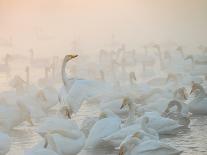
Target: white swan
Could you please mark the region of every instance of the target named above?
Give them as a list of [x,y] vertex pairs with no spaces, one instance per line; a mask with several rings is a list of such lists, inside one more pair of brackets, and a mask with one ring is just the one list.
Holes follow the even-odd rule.
[[146,125],[150,122],[149,121],[148,117],[142,117],[141,122],[138,123],[127,127],[125,127],[116,132],[112,134],[107,137],[103,138],[104,141],[111,144],[112,146],[117,147],[119,146],[124,139],[128,136],[137,132],[138,131],[145,135],[145,139],[153,139],[157,140],[159,139],[159,135],[158,134],[154,129],[146,127],[148,126]]
[[177,155],[181,154],[182,151],[180,151],[173,147],[158,140],[143,140],[143,136],[140,132],[136,132],[136,133],[129,137],[124,141],[120,147],[119,155],[153,155]]
[[68,104],[70,108],[71,108],[73,112],[77,112],[79,109],[83,101],[88,100],[91,98],[98,96],[107,92],[112,89],[111,85],[108,85],[102,82],[98,81],[87,80],[81,79],[74,79],[76,78],[71,79],[67,78],[65,70],[66,65],[68,61],[77,57],[79,55],[66,55],[63,61],[62,68],[62,74],[63,86],[60,91],[59,96],[59,101],[62,103]]
[[11,144],[11,138],[6,134],[2,132],[0,132],[0,155],[6,155],[9,151]]
[[194,99],[189,103],[189,111],[194,114],[205,114],[206,116],[207,112],[207,96],[204,89],[201,85],[197,83],[193,83],[192,88],[190,93],[194,93],[195,95]]
[[[169,102],[167,107],[165,111],[163,112],[162,116],[167,117],[174,120],[178,121],[179,124],[185,126],[183,127],[188,127],[190,123],[190,115],[189,113],[187,114],[182,113],[182,106],[180,102],[175,100],[173,100]],[[171,112],[170,109],[174,107],[175,105],[177,109],[176,108],[176,112]]]
[[8,76],[10,72],[10,68],[9,63],[10,55],[7,54],[4,60],[6,61],[2,64],[0,64],[0,73],[6,73],[7,77]]
[[49,136],[49,138],[47,140],[48,145],[48,149],[51,149],[60,155],[73,155],[78,154],[84,145],[85,143],[85,137],[83,133],[82,133],[77,125],[74,121],[62,118],[54,117],[50,117],[52,118],[49,118],[39,127],[38,132],[41,136]]
[[142,119],[142,117],[146,117],[146,115],[149,119],[149,123],[147,125],[148,127],[153,129],[157,131],[160,134],[169,134],[174,135],[172,134],[177,134],[180,128],[183,127],[183,126],[177,123],[177,121],[167,118],[161,116],[159,113],[155,112],[145,112],[145,113],[141,118],[137,120],[138,124]]
[[87,138],[85,147],[88,149],[92,149],[97,148],[102,146],[104,141],[102,140],[103,138],[108,136],[117,131],[120,129],[121,121],[114,113],[109,110],[104,113],[102,113],[102,116],[107,118],[105,118],[101,119],[96,122],[91,129],[89,133],[88,138]]
[[47,66],[48,66],[49,62],[48,59],[34,58],[34,50],[32,49],[29,50],[30,56],[30,65],[33,67],[39,68],[43,68]]
[[20,124],[25,121],[29,122],[32,126],[33,124],[31,120],[30,112],[28,108],[28,107],[21,103],[17,103],[17,105],[11,105],[1,106],[0,109],[0,131],[8,132],[12,129]]
[[126,106],[128,106],[129,110],[129,114],[127,119],[125,123],[126,126],[134,124],[134,123],[136,119],[135,114],[136,110],[136,106],[130,98],[126,97],[127,98],[124,98],[123,102],[120,108],[121,109]]

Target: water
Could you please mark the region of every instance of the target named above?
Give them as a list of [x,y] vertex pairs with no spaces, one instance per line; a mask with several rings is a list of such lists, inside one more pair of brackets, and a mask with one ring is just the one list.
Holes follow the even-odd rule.
[[[207,127],[207,116],[194,116],[191,118],[191,122],[190,129],[178,134],[177,136],[171,137],[162,137],[161,140],[168,143],[173,145],[178,149],[183,151],[182,155],[207,155],[207,133],[206,135]],[[10,151],[7,155],[22,155],[24,152],[24,150],[30,148],[36,144],[41,140],[41,137],[35,132],[39,124],[35,124],[35,126],[30,126],[26,123],[24,123],[19,127],[17,127],[13,130],[12,130],[10,135],[12,139],[12,145]],[[91,116],[98,115],[99,111],[98,106],[94,105],[90,105],[84,104],[74,118],[78,124],[82,124],[81,123],[86,116]],[[83,150],[78,154],[81,155],[116,155],[117,151],[107,148],[102,148],[104,149],[99,149],[94,151],[90,150]],[[10,88],[7,85],[7,77],[6,77],[2,75],[0,77],[0,91],[7,90]],[[56,110],[51,110],[50,114],[54,114]],[[36,75],[40,73],[38,72],[37,71]],[[34,76],[35,78],[38,76]]]

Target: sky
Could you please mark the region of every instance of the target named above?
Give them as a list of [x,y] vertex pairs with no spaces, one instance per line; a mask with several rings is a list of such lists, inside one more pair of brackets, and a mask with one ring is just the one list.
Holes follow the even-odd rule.
[[108,45],[114,40],[121,43],[125,43],[130,48],[137,48],[141,45],[151,41],[156,42],[174,41],[187,46],[201,44],[199,43],[207,44],[207,0],[0,0],[0,44],[9,40],[11,40],[13,44],[13,52],[25,53],[28,49],[33,48],[37,53],[50,54],[56,54],[59,52],[63,53],[71,49],[74,44],[74,39],[82,51],[88,52],[103,48]]

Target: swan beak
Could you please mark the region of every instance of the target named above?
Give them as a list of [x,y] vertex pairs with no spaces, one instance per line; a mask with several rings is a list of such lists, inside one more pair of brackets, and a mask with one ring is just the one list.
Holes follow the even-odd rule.
[[77,55],[71,55],[71,58],[75,58],[79,56]]
[[32,121],[31,117],[29,117],[28,116],[27,121],[31,126],[35,126],[34,125]]
[[123,102],[120,108],[121,109],[125,107],[127,104],[128,106],[129,98],[124,98]]
[[71,115],[68,109],[66,111],[66,116],[69,118],[67,119],[71,119]]
[[125,154],[125,150],[124,146],[121,146],[119,153],[119,155],[124,155]]
[[125,101],[121,106],[120,109],[123,109],[127,104]]
[[194,90],[193,91],[193,87],[190,92],[190,94],[192,94]]
[[39,90],[41,91],[37,92],[36,96],[40,99],[44,101],[47,101],[47,99],[43,91],[44,90]]
[[183,96],[186,101],[187,99],[186,94],[184,92]]
[[136,138],[140,138],[140,134],[141,133],[137,132],[135,133],[134,133],[132,137]]

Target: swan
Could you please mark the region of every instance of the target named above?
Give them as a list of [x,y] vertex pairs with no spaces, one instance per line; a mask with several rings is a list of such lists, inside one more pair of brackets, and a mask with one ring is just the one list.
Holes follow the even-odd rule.
[[181,154],[182,151],[180,151],[173,147],[158,140],[149,139],[147,140],[142,140],[144,139],[143,135],[139,132],[136,132],[131,136],[126,139],[122,144],[120,147],[119,154],[120,155],[157,155],[177,155]]
[[109,110],[108,110],[102,113],[102,115],[103,119],[98,120],[93,126],[90,131],[88,137],[86,141],[85,148],[90,149],[94,149],[102,146],[103,144],[104,146],[104,140],[103,142],[102,138],[106,137],[119,130],[121,125],[121,121],[119,117],[114,114],[114,113]]
[[8,153],[11,146],[11,138],[6,134],[2,132],[0,132],[0,155],[6,155]]
[[146,112],[155,111],[161,113],[166,109],[167,105],[166,103],[167,103],[172,99],[180,101],[180,102],[182,105],[182,112],[184,113],[188,113],[188,108],[187,104],[183,103],[187,100],[187,93],[185,88],[184,87],[180,87],[173,92],[175,93],[171,93],[174,91],[170,90],[172,91],[169,90],[157,88],[152,89],[148,94],[144,95],[143,95],[139,98],[141,102],[145,103],[146,104],[140,107],[139,106],[138,112]]
[[83,101],[88,100],[91,98],[98,96],[107,92],[110,90],[112,90],[112,86],[102,82],[98,81],[87,80],[81,79],[72,78],[72,79],[67,78],[65,70],[66,65],[68,61],[73,59],[77,57],[79,55],[66,55],[63,61],[61,72],[62,72],[62,76],[63,86],[60,90],[59,95],[59,99],[60,103],[67,104],[68,104],[71,109],[73,112],[77,112],[79,109]]
[[34,58],[34,50],[32,49],[29,50],[30,56],[30,64],[32,67],[41,68],[48,66],[49,62],[48,59],[46,59]]
[[[48,144],[48,148],[51,149],[60,155],[73,155],[78,154],[83,147],[85,143],[85,137],[83,133],[80,130],[78,126],[74,121],[63,118],[55,117],[49,117],[51,118],[47,118],[39,127],[37,132],[43,137],[48,135],[48,133],[50,138],[47,142]],[[43,144],[41,143],[38,146]]]
[[45,67],[44,72],[45,70],[45,77],[38,79],[38,85],[41,86],[48,86],[52,84],[52,82],[50,78],[49,80],[48,74],[50,70],[50,68],[49,67]]
[[4,64],[0,64],[0,73],[6,73],[7,77],[10,73],[10,71],[9,60],[11,56],[8,54],[7,54],[4,60],[5,60]]
[[38,91],[37,92],[36,94],[37,98],[41,98],[42,99],[41,101],[43,102],[39,102],[41,107],[42,107],[44,111],[46,111],[57,104],[58,102],[58,90],[57,92],[56,88],[48,86],[44,88],[43,88]]
[[98,117],[86,117],[83,121],[81,125],[81,130],[85,135],[87,138],[89,134],[91,129],[93,126],[99,119]]
[[[188,127],[190,123],[190,114],[186,114],[182,113],[182,106],[180,102],[176,100],[173,100],[169,102],[167,107],[165,111],[163,112],[162,116],[170,118],[174,120],[178,121],[179,124],[185,126],[183,127]],[[175,105],[177,109],[176,108],[176,112],[171,112],[170,109],[174,107]]]
[[173,135],[178,133],[180,128],[183,127],[182,125],[178,124],[178,122],[169,118],[162,117],[159,113],[155,112],[145,112],[145,114],[137,120],[136,121],[137,123],[141,122],[141,121],[143,117],[148,117],[149,119],[149,123],[148,121],[147,127],[151,128],[155,130],[160,134],[168,134]]
[[121,109],[125,107],[126,106],[128,106],[129,110],[129,115],[125,123],[126,126],[134,124],[134,123],[136,119],[135,114],[136,110],[136,106],[132,101],[130,98],[126,97],[127,98],[124,98],[123,102],[120,108]]
[[16,106],[12,105],[1,106],[0,109],[0,131],[9,132],[9,131],[23,122],[26,121],[30,124],[33,125],[31,118],[30,112],[27,106],[24,104],[18,101],[17,102]]
[[119,146],[124,139],[128,136],[137,132],[138,131],[145,135],[145,139],[153,139],[157,140],[159,139],[159,135],[158,134],[154,129],[146,127],[148,126],[146,125],[150,122],[149,121],[148,117],[142,117],[141,122],[122,128],[119,131],[115,132],[108,136],[102,139],[106,142],[111,144],[112,146],[117,147]]
[[201,85],[197,83],[193,83],[192,88],[190,93],[192,94],[193,93],[195,97],[194,98],[189,104],[189,111],[193,114],[202,114],[206,115],[207,113],[207,96],[204,89]]
[[207,56],[201,55],[190,55],[186,57],[185,60],[191,59],[191,60],[194,66],[195,65],[206,65],[207,63]]

